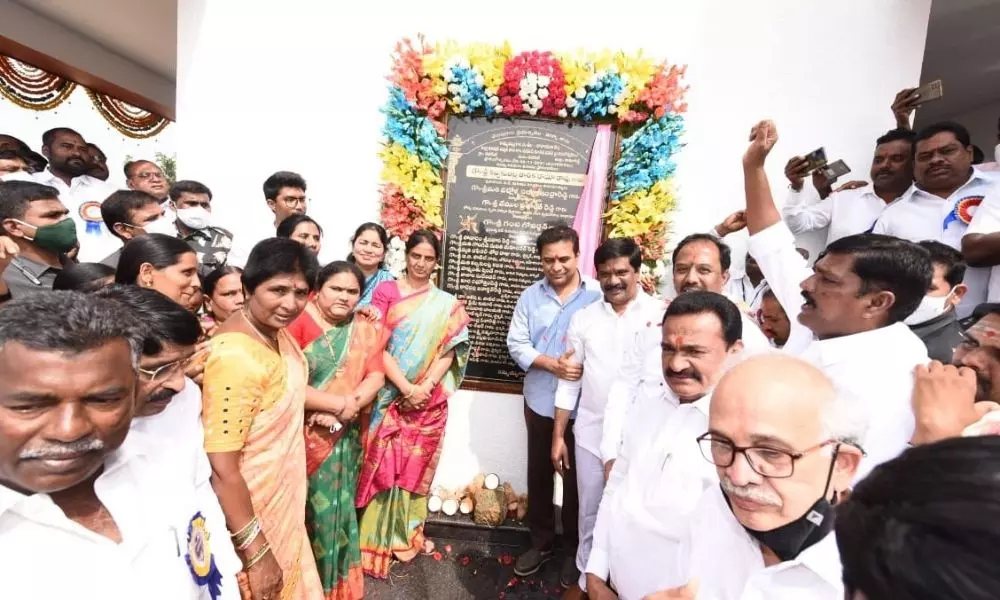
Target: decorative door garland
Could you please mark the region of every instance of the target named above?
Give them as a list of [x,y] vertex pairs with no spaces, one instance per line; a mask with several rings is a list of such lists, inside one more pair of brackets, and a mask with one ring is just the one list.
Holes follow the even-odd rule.
[[[50,73],[7,56],[0,55],[0,94],[23,108],[36,111],[44,111],[54,109],[67,100],[77,87],[76,83],[68,79]],[[171,122],[167,119],[151,112],[138,108],[116,98],[87,89],[87,93],[97,110],[108,123],[125,136],[135,139],[145,139],[157,135]]]

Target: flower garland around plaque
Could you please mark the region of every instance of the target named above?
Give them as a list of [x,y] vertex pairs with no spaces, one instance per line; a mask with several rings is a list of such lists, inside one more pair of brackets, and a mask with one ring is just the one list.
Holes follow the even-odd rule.
[[416,44],[405,38],[394,49],[389,100],[382,110],[386,118],[383,132],[381,190],[381,221],[391,235],[403,240],[419,228],[443,229],[442,208],[445,192],[441,171],[448,158],[446,114],[493,117],[538,116],[567,120],[612,122],[618,124],[620,143],[613,168],[614,184],[604,219],[607,236],[633,238],[642,246],[644,261],[641,278],[644,287],[651,291],[665,274],[664,253],[675,196],[672,180],[675,170],[674,155],[683,145],[680,140],[684,130],[685,94],[689,88],[682,83],[685,69],[643,55],[618,52],[560,54],[544,51],[513,53],[509,42],[498,46],[480,43],[463,45],[450,41],[429,46],[421,36]]

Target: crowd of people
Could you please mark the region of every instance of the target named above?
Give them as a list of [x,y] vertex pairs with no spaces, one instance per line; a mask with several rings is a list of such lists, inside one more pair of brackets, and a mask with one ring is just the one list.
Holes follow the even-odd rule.
[[[893,130],[876,141],[870,183],[840,186],[811,175],[820,199],[801,198],[809,168],[796,156],[785,166],[793,197],[779,210],[763,167],[779,137],[773,122],[756,124],[743,159],[746,205],[709,232],[695,232],[679,241],[672,254],[674,298],[651,297],[639,285],[642,251],[632,238],[608,238],[595,252],[596,279],[580,273],[578,233],[557,223],[537,236],[542,277],[520,294],[506,338],[511,357],[523,370],[531,547],[513,564],[516,575],[532,575],[564,549],[558,575],[568,597],[643,599],[983,599],[1000,597],[1000,580],[990,565],[1000,466],[1000,324],[1000,290],[1000,191],[989,171],[975,165],[967,131],[953,122]],[[469,318],[460,299],[435,285],[442,244],[435,231],[417,231],[405,242],[405,271],[397,278],[384,267],[389,235],[375,222],[357,227],[346,259],[319,265],[322,225],[307,215],[306,180],[292,172],[276,172],[263,183],[263,197],[274,214],[275,237],[242,241],[212,221],[212,190],[196,180],[169,184],[157,164],[141,160],[124,165],[128,189],[108,189],[104,156],[71,129],[47,131],[39,155],[11,136],[0,138],[0,558],[7,567],[3,588],[16,597],[362,599],[365,576],[387,578],[391,565],[436,550],[424,533],[428,496],[443,443],[449,399],[461,385],[470,353]],[[792,234],[829,226],[828,244],[811,267]],[[745,228],[750,235],[746,274],[731,278],[732,255],[723,238]],[[561,510],[552,503],[556,473],[563,477]],[[46,560],[27,550],[42,543]]]

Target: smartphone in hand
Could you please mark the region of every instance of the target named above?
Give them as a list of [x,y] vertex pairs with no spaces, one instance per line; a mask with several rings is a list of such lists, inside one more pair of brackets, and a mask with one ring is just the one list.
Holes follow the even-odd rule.
[[827,160],[824,147],[821,147],[811,152],[804,157],[807,163],[807,173],[810,173],[822,167],[826,166]]
[[844,175],[850,172],[850,169],[843,160],[838,160],[825,166],[820,169],[821,173],[828,181],[832,182]]
[[913,95],[916,97],[916,104],[921,105],[927,102],[939,99],[943,97],[943,85],[942,80],[938,79],[922,86],[916,89]]

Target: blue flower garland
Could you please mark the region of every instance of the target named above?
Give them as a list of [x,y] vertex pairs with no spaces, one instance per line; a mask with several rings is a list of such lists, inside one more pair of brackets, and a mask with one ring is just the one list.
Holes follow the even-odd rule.
[[446,142],[436,129],[431,121],[408,102],[401,88],[393,86],[390,90],[390,99],[381,111],[387,116],[382,134],[392,143],[396,143],[421,159],[439,168],[444,164],[448,154]]
[[617,199],[637,191],[650,188],[658,181],[673,175],[676,167],[672,157],[683,146],[679,138],[683,131],[683,117],[670,113],[661,118],[648,121],[630,136],[621,142],[621,156],[615,167],[615,188],[612,194],[612,199]]

